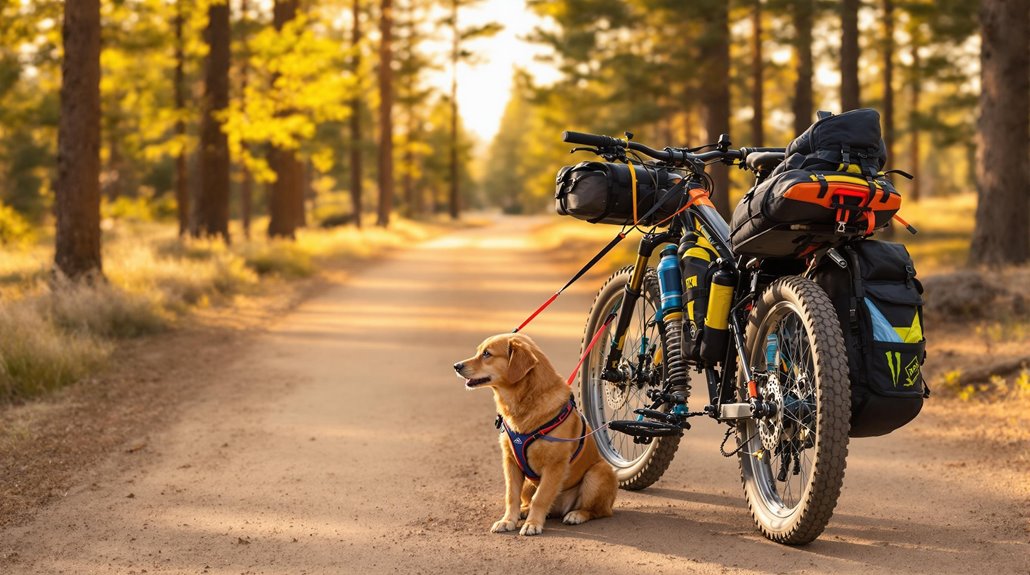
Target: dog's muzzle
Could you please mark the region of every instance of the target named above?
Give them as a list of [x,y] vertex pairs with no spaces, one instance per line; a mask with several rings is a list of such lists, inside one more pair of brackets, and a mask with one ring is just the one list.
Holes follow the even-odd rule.
[[459,379],[464,379],[466,389],[471,389],[488,383],[491,379],[490,377],[476,378],[468,378],[463,373],[465,366],[464,364],[459,362],[453,365],[454,368]]

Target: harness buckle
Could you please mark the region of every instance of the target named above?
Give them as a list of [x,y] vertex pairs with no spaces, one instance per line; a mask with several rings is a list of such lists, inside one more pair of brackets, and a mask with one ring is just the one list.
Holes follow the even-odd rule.
[[842,234],[846,233],[846,222],[844,221],[838,221],[837,224],[836,233],[838,234]]

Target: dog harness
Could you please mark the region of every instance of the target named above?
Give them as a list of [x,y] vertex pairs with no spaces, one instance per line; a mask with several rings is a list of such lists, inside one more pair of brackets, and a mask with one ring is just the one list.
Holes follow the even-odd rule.
[[[570,396],[569,400],[558,414],[552,419],[532,432],[525,434],[514,431],[502,417],[498,416],[500,427],[507,433],[517,464],[525,477],[533,481],[537,481],[541,478],[530,466],[527,456],[527,448],[538,439],[555,442],[576,441],[567,439],[549,437],[547,434],[565,422],[573,413],[577,413],[574,397]],[[586,434],[578,438],[578,445],[570,459],[570,463],[578,457],[584,445]],[[584,421],[584,432],[586,426]]]

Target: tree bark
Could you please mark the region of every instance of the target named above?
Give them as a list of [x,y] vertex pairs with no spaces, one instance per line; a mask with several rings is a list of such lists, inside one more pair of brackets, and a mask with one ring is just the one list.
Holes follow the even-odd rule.
[[458,0],[451,0],[451,9],[452,41],[451,61],[452,71],[450,97],[451,112],[450,119],[449,177],[450,181],[449,198],[449,207],[450,217],[456,221],[460,216],[460,195],[458,165],[458,115],[459,111],[457,99],[457,68],[460,56],[460,30],[458,24]]
[[[268,163],[277,176],[271,187],[269,197],[269,217],[268,236],[295,239],[296,229],[304,224],[304,201],[303,168],[294,150],[273,146],[268,153]],[[273,25],[278,32],[286,25],[297,17],[299,0],[276,0],[273,7]]]
[[208,20],[205,36],[209,49],[205,69],[205,89],[201,127],[201,188],[198,214],[200,218],[199,235],[220,238],[229,243],[230,162],[227,135],[221,130],[221,122],[215,117],[228,107],[229,98],[230,39],[231,35],[229,3],[209,5]]
[[921,97],[921,61],[918,47],[921,42],[914,37],[911,51],[912,65],[910,81],[909,124],[909,150],[910,164],[908,168],[913,177],[910,188],[910,196],[913,201],[918,201],[921,195],[920,164],[920,141],[921,137],[919,121],[919,112]]
[[883,111],[882,117],[887,155],[889,165],[893,165],[895,136],[894,109],[894,98],[893,79],[894,71],[893,53],[895,49],[894,30],[894,0],[883,0],[884,20],[883,68],[884,72],[883,80],[884,84]]
[[[245,239],[251,239],[251,223],[253,188],[253,176],[245,163],[240,163],[242,179],[240,190],[240,206],[241,226]],[[244,47],[243,60],[240,66],[240,97],[245,108],[247,95],[249,78],[249,52],[246,48],[246,35],[242,39]],[[246,30],[249,14],[249,0],[240,0],[240,12],[241,28]],[[244,153],[248,151],[248,146],[243,143]]]
[[175,178],[175,193],[177,204],[180,237],[187,235],[190,229],[190,195],[189,191],[186,150],[185,91],[185,55],[183,29],[185,19],[184,6],[184,0],[178,0],[176,4],[175,29],[175,54],[174,91],[175,107],[176,111],[175,132],[181,146],[176,157]]
[[979,132],[979,155],[977,164],[978,198],[975,227],[969,261],[974,264],[1021,264],[1030,261],[1030,161],[1030,24],[1027,3],[1016,0],[982,0],[980,10],[982,46],[981,51],[981,82]]
[[[701,47],[705,81],[702,102],[704,109],[704,120],[708,142],[715,142],[721,134],[729,133],[730,99],[729,73],[730,65],[728,5],[723,1],[717,0],[710,3],[704,14],[706,32]],[[731,215],[731,207],[729,199],[729,179],[728,166],[718,163],[709,167],[708,172],[713,181],[712,201],[719,213],[729,221]]]
[[814,0],[795,0],[793,19],[795,34],[794,43],[795,57],[797,61],[797,77],[793,102],[794,128],[795,135],[799,135],[809,127],[813,120],[814,113],[813,94],[813,73],[812,30],[815,7]]
[[379,200],[377,226],[388,227],[393,207],[394,185],[393,162],[393,132],[392,109],[393,105],[392,42],[392,27],[393,21],[392,0],[381,0],[380,33],[379,92],[380,90],[378,166]]
[[100,187],[99,183],[100,161],[100,0],[77,0],[65,4],[62,32],[64,47],[58,131],[58,149],[55,211],[56,215],[55,265],[58,271],[68,278],[90,280],[102,273],[100,219]]
[[762,12],[762,0],[755,0],[752,15],[752,104],[753,114],[751,122],[751,146],[760,147],[764,145],[764,84],[763,80],[764,72],[763,49]]
[[841,47],[841,112],[855,109],[860,107],[860,90],[858,74],[859,48],[858,14],[859,0],[842,0],[841,5],[842,38]]
[[[362,99],[356,96],[350,102],[351,111],[350,122],[350,183],[353,218],[354,223],[357,228],[362,228],[362,186],[363,176],[362,171],[363,147],[361,113],[362,113]],[[361,0],[352,0],[352,48],[354,52],[352,63],[354,74],[359,76],[362,61],[360,49],[362,39],[361,22]]]

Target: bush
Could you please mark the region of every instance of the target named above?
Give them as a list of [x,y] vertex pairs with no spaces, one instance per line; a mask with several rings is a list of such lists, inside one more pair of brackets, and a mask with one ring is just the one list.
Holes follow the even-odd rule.
[[55,288],[39,299],[40,312],[56,326],[70,332],[86,335],[114,338],[131,338],[162,331],[167,327],[167,323],[156,302],[143,295],[130,293],[104,282],[95,285],[77,284],[59,280]]
[[43,317],[35,307],[21,305],[0,307],[0,399],[6,401],[29,398],[74,382],[101,367],[111,350],[111,346],[87,335],[61,331]]
[[261,276],[272,275],[288,278],[299,278],[311,276],[315,270],[310,253],[301,246],[293,242],[281,241],[271,241],[266,245],[249,245],[242,253],[247,266]]
[[0,204],[0,244],[4,245],[15,244],[26,242],[33,237],[33,231],[31,226],[25,218],[11,207],[6,205]]

